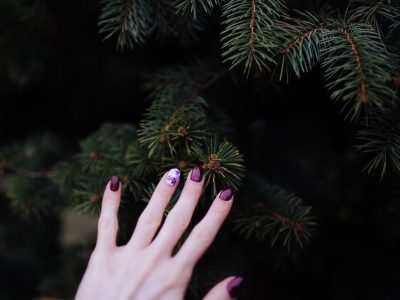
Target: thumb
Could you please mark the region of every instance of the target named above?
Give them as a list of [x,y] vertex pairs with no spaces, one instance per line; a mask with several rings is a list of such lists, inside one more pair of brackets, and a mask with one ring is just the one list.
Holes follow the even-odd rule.
[[207,293],[203,300],[230,300],[236,297],[237,296],[241,286],[243,282],[243,278],[238,276],[230,276],[217,284]]

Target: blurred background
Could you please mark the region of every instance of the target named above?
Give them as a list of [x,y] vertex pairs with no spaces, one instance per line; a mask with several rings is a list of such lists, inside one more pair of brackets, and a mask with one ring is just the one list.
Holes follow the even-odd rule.
[[[205,91],[205,98],[221,105],[232,118],[236,138],[235,143],[244,155],[246,167],[256,166],[263,169],[266,177],[301,196],[307,205],[311,205],[318,225],[308,246],[304,250],[281,258],[278,252],[267,249],[265,255],[270,257],[268,265],[254,266],[254,272],[260,274],[256,282],[258,299],[307,299],[315,297],[326,299],[398,299],[400,295],[399,241],[400,233],[399,176],[391,173],[381,180],[379,175],[362,172],[367,160],[365,156],[354,149],[356,132],[359,126],[356,122],[344,121],[340,114],[341,104],[330,101],[319,69],[307,74],[301,79],[293,79],[289,85],[272,83],[267,76],[247,80],[241,76],[241,70],[234,70],[215,85]],[[103,42],[97,26],[99,8],[96,0],[68,1],[44,0],[0,1],[0,147],[45,133],[57,137],[57,156],[67,158],[79,149],[79,142],[106,122],[138,124],[149,103],[142,87],[142,76],[155,68],[195,57],[211,59],[222,69],[228,67],[222,64],[218,22],[212,23],[193,45],[181,48],[154,41],[134,50],[116,51],[113,41]],[[95,234],[95,219],[77,215],[69,211],[51,214],[39,220],[31,220],[10,211],[8,198],[3,195],[0,202],[0,299],[71,299],[85,268]],[[308,5],[307,1],[300,1],[297,6]],[[5,189],[0,177],[0,189]],[[253,247],[261,247],[257,241]]]

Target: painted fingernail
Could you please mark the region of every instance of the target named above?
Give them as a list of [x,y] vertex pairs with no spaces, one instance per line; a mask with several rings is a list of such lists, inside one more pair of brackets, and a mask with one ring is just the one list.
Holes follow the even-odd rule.
[[174,168],[169,171],[167,176],[166,181],[169,185],[174,186],[176,184],[180,177],[180,173],[179,169],[175,168]]
[[201,182],[201,181],[203,177],[203,168],[199,165],[194,168],[193,169],[191,173],[190,179],[193,181],[197,182]]
[[115,192],[118,191],[120,183],[120,181],[118,177],[117,176],[113,176],[111,179],[110,185],[110,189]]
[[233,298],[237,296],[241,288],[242,284],[242,283],[244,279],[243,277],[239,277],[237,276],[228,283],[227,288],[229,295]]
[[222,200],[228,201],[229,200],[232,198],[234,191],[233,193],[233,188],[229,186],[227,187],[226,187],[220,192],[219,197]]

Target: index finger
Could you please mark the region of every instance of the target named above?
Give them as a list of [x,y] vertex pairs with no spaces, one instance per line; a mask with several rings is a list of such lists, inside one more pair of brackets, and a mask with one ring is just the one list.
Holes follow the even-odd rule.
[[100,216],[98,222],[98,232],[97,237],[96,248],[101,250],[108,249],[106,250],[116,247],[116,237],[118,229],[118,220],[117,215],[120,201],[121,193],[121,187],[119,178],[114,175],[108,183],[103,196]]

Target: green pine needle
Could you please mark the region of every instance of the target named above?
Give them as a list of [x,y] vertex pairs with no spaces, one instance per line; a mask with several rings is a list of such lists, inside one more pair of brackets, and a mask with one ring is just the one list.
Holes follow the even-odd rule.
[[227,186],[231,186],[237,190],[241,184],[244,174],[243,157],[235,146],[230,142],[217,136],[215,136],[205,139],[202,145],[197,145],[192,148],[197,161],[199,161],[204,170],[205,182],[206,187],[211,186],[211,197],[214,198],[221,189]]
[[103,33],[106,34],[104,41],[117,34],[117,49],[123,50],[127,48],[133,49],[136,45],[140,45],[144,43],[145,38],[148,33],[151,22],[150,16],[151,14],[151,8],[147,1],[135,0],[101,0],[101,6],[102,8],[98,23],[99,27],[99,33]]
[[363,125],[366,127],[358,133],[358,139],[361,143],[356,146],[357,149],[372,156],[372,158],[364,169],[369,173],[376,169],[380,169],[381,178],[388,172],[389,165],[393,166],[394,170],[400,173],[400,110],[398,105],[391,108],[381,109],[376,109],[372,110],[369,116],[364,120]]
[[355,23],[355,22],[368,24],[374,27],[375,30],[379,35],[382,39],[385,35],[384,34],[385,28],[391,27],[395,23],[400,21],[400,8],[396,5],[390,1],[372,1],[363,0],[359,1],[355,1],[352,3],[354,7],[349,11],[349,19],[351,23]]
[[226,2],[222,8],[222,16],[225,20],[221,23],[226,28],[222,31],[221,36],[224,62],[230,62],[232,68],[243,64],[245,74],[249,75],[250,70],[254,65],[258,70],[269,69],[268,64],[274,63],[273,56],[273,50],[277,46],[272,29],[274,23],[277,19],[285,14],[285,6],[284,1],[280,0],[267,1],[259,0],[232,0]]
[[199,40],[199,34],[205,31],[209,23],[203,11],[196,12],[195,14],[188,14],[184,11],[179,9],[180,8],[185,9],[181,6],[191,1],[184,1],[177,3],[177,1],[163,0],[153,0],[152,3],[153,9],[151,17],[152,21],[151,31],[154,32],[156,39],[165,45],[169,45],[181,47],[189,46]]
[[311,214],[311,207],[304,205],[302,199],[279,186],[271,183],[256,175],[250,173],[247,177],[238,201],[238,205],[234,207],[230,219],[233,223],[233,229],[245,239],[249,239],[253,237],[263,242],[269,235],[272,245],[278,244],[278,241],[289,249],[295,244],[301,247],[311,238],[311,234],[314,229],[316,224],[314,218]]
[[178,12],[186,16],[189,12],[193,15],[194,19],[198,19],[197,18],[199,11],[202,11],[208,14],[211,14],[215,6],[219,5],[221,4],[221,0],[179,0],[176,6]]
[[315,16],[308,12],[305,13],[297,12],[302,19],[286,17],[281,21],[275,22],[276,33],[282,47],[280,48],[278,53],[280,60],[278,64],[280,70],[279,79],[281,80],[285,75],[287,83],[289,81],[292,71],[298,78],[302,74],[308,72],[314,68],[316,64],[320,62],[322,58],[320,47],[322,43],[322,33],[328,30],[326,25]]
[[358,117],[363,108],[376,107],[382,107],[394,99],[394,89],[390,83],[392,75],[394,72],[393,56],[384,45],[378,34],[371,25],[363,24],[344,24],[340,22],[332,21],[332,25],[333,29],[324,33],[324,39],[325,43],[321,53],[326,57],[321,65],[325,68],[325,77],[328,82],[327,86],[331,93],[331,99],[341,99],[346,103],[344,109],[349,107],[346,117],[351,116],[352,120]]
[[[150,91],[150,96],[153,101],[151,106],[145,114],[140,126],[138,133],[139,137],[139,143],[145,148],[148,153],[148,157],[167,156],[175,157],[179,149],[186,149],[186,153],[190,154],[192,146],[201,143],[204,137],[209,136],[211,131],[208,124],[206,113],[208,105],[204,98],[200,95],[204,88],[208,87],[217,78],[216,75],[204,71],[204,66],[200,68],[196,62],[190,66],[178,66],[174,68],[163,68],[148,78],[144,88]],[[195,74],[205,74],[207,75],[192,75]]]

